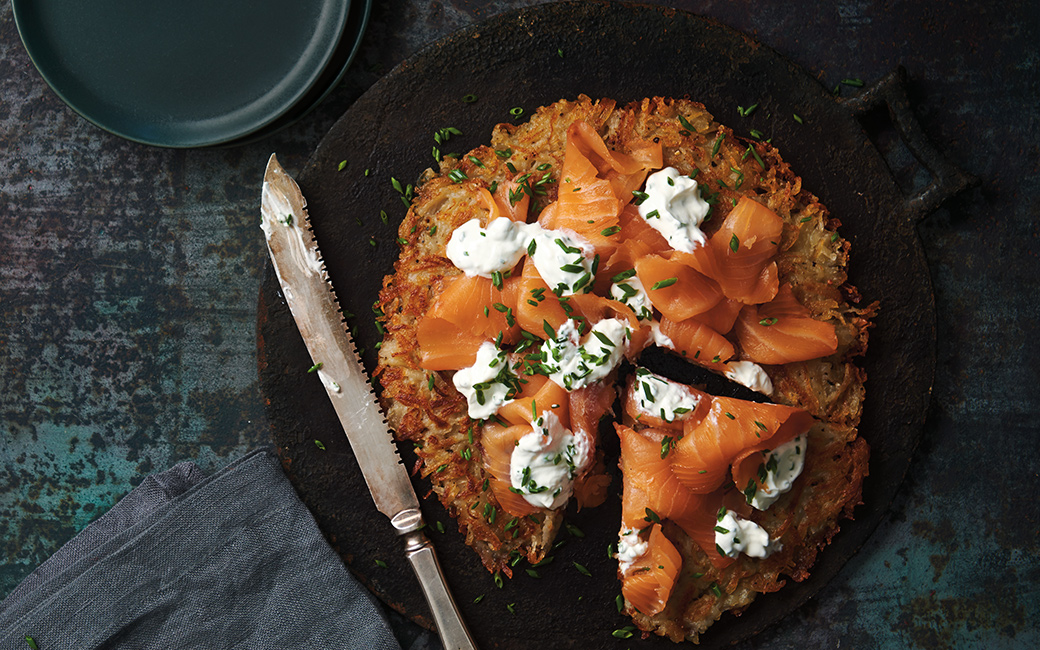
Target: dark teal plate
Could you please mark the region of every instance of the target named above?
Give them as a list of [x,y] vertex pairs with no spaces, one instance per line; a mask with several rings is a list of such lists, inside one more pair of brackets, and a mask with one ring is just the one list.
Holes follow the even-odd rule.
[[62,2],[54,0],[13,0],[14,17],[24,45],[41,75],[64,102],[88,120],[116,135],[145,144],[170,147],[198,147],[235,141],[276,122],[312,90],[336,52],[347,22],[351,0],[300,0],[291,4],[273,0],[181,0],[166,3],[146,0],[101,0]]

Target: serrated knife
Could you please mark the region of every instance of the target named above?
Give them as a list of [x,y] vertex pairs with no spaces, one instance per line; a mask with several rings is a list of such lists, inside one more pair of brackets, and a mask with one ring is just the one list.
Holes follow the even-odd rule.
[[405,553],[421,585],[443,645],[448,650],[476,648],[448,588],[432,545],[423,532],[423,521],[415,492],[399,456],[343,318],[309,221],[305,200],[297,184],[284,170],[273,153],[266,168],[262,191],[261,224],[279,284],[321,380],[336,411],[378,510],[389,518],[397,533],[403,537]]

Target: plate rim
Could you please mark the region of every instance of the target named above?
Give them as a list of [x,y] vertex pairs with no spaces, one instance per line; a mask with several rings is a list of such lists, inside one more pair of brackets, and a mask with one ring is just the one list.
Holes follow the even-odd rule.
[[[334,29],[336,36],[331,46],[327,48],[321,57],[320,65],[310,68],[309,78],[291,97],[274,111],[266,112],[263,119],[252,122],[246,127],[232,131],[218,131],[220,135],[206,139],[186,139],[150,138],[130,132],[83,109],[55,79],[53,68],[40,63],[45,53],[54,54],[49,48],[42,48],[32,36],[24,5],[33,0],[11,0],[11,8],[15,26],[24,49],[35,69],[51,91],[72,111],[91,124],[114,136],[143,145],[174,149],[187,149],[234,143],[270,126],[291,110],[297,103],[311,91],[338,48],[346,45],[342,40],[349,19],[351,6],[356,2],[363,1],[370,6],[371,0],[321,0],[323,4],[342,5],[342,18]],[[366,7],[364,22],[355,42],[351,46],[354,50],[343,67],[344,73],[356,54],[366,29],[369,12]],[[180,124],[191,124],[191,120],[179,121]],[[327,92],[311,106],[316,106]],[[330,85],[328,91],[335,87],[335,82]]]

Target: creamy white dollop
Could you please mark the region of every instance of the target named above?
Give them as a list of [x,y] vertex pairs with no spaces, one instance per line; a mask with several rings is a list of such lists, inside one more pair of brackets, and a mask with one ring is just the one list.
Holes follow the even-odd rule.
[[733,361],[726,364],[725,377],[755,391],[768,396],[773,393],[773,386],[769,377],[761,366],[750,361]]
[[637,320],[653,320],[653,306],[643,285],[638,277],[633,276],[611,284],[609,296],[615,299],[629,307],[636,314]]
[[513,268],[526,253],[529,237],[527,231],[519,224],[507,218],[499,217],[491,222],[486,229],[481,227],[479,219],[472,219],[454,230],[446,246],[446,255],[453,264],[469,276],[479,276],[489,278],[496,272],[504,272]]
[[511,486],[528,502],[538,507],[554,509],[566,503],[572,493],[574,481],[591,461],[590,440],[585,436],[576,436],[562,424],[554,412],[545,410],[533,424],[533,430],[521,438],[511,454],[510,467]]
[[644,368],[637,368],[635,375],[635,392],[638,408],[649,415],[659,417],[667,422],[671,422],[678,418],[695,410],[700,401],[698,397],[692,394],[686,386],[656,374]]
[[729,510],[724,509],[718,518],[715,530],[715,542],[720,551],[725,555],[732,558],[742,552],[750,557],[759,558],[765,558],[779,549],[779,545],[772,542],[767,532],[757,524],[741,517]]
[[550,288],[560,296],[567,296],[584,291],[590,287],[594,279],[594,247],[574,232],[564,229],[552,230],[543,228],[537,223],[525,224],[501,217],[492,221],[485,230],[478,219],[471,219],[453,232],[444,252],[454,265],[468,275],[491,278],[495,273],[503,273],[512,269],[524,256],[529,254],[540,276]]
[[526,224],[526,230],[533,245],[533,252],[531,258],[541,278],[553,292],[560,296],[567,296],[584,291],[591,286],[594,280],[593,268],[595,251],[593,247],[576,233],[565,229],[547,230],[536,224]]
[[514,400],[509,397],[516,378],[509,366],[508,360],[504,352],[500,350],[491,342],[484,342],[478,350],[474,365],[457,371],[452,379],[456,388],[467,400],[469,417],[475,419],[486,419],[492,416],[503,406]]
[[696,180],[680,174],[674,167],[667,167],[647,177],[645,190],[646,198],[638,206],[639,213],[648,224],[662,235],[673,249],[689,253],[706,243],[707,238],[700,227],[710,210],[710,205],[701,198]]
[[547,340],[542,347],[542,360],[549,373],[550,380],[569,391],[589,385],[607,376],[619,363],[625,351],[629,330],[626,323],[618,319],[605,319],[594,324],[588,334],[581,338],[577,323],[570,318],[555,332],[556,336]]
[[642,539],[639,535],[637,530],[628,528],[622,528],[619,534],[616,558],[617,557],[622,574],[626,573],[635,561],[642,556],[648,551],[648,542]]
[[807,439],[804,435],[800,435],[788,442],[780,445],[770,452],[764,452],[765,457],[764,466],[765,478],[757,487],[749,503],[758,510],[766,510],[783,494],[791,490],[795,481],[803,471],[806,451]]

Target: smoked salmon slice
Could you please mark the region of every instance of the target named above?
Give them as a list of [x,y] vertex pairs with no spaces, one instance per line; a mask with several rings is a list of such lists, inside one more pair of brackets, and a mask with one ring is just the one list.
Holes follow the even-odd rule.
[[714,307],[723,297],[717,283],[680,261],[673,261],[657,255],[650,254],[642,257],[634,262],[637,275],[654,307],[670,320],[678,322],[702,313]]
[[707,245],[694,250],[693,254],[681,254],[673,258],[684,260],[701,273],[717,281],[723,294],[728,298],[746,304],[766,303],[775,296],[778,286],[778,274],[774,259],[778,250],[783,224],[782,219],[767,207],[748,197],[742,197],[725,219],[718,230],[710,237]]
[[723,298],[720,302],[706,312],[696,315],[697,321],[706,325],[719,334],[726,335],[732,330],[744,304],[728,298]]
[[659,330],[672,341],[671,349],[677,352],[687,360],[706,367],[724,371],[726,361],[735,356],[735,349],[732,343],[723,336],[696,318],[692,318],[677,322],[661,317]]
[[614,424],[621,443],[621,465],[623,478],[622,523],[625,528],[641,529],[652,523],[658,523],[665,519],[673,521],[684,528],[696,521],[696,512],[702,508],[704,497],[692,492],[681,483],[671,469],[672,462],[669,458],[674,439],[672,432],[649,429],[638,431],[621,424]]
[[672,452],[672,470],[681,483],[693,492],[699,494],[711,492],[720,487],[725,480],[733,463],[751,455],[756,451],[773,448],[807,431],[814,421],[811,415],[802,409],[781,405],[751,402],[725,397],[713,397],[708,413],[696,426],[686,426],[683,438],[674,445]]
[[539,509],[530,503],[520,495],[511,491],[510,466],[512,453],[519,440],[525,435],[533,431],[531,425],[521,425],[506,427],[490,422],[483,425],[480,442],[483,453],[483,464],[489,475],[490,487],[497,501],[507,513],[519,517],[534,513]]
[[837,349],[837,335],[833,324],[813,319],[807,309],[799,303],[792,293],[790,285],[783,284],[772,302],[760,306],[746,305],[741,312],[735,327],[742,358],[763,364],[782,364],[813,359],[833,354]]
[[586,123],[578,121],[568,128],[564,160],[560,174],[556,207],[552,212],[543,212],[539,217],[539,224],[546,229],[566,229],[575,233],[594,246],[601,257],[607,257],[617,243],[617,230],[618,215],[623,205],[615,193],[609,181],[599,177],[599,170],[585,154],[596,142],[603,146],[602,139]]
[[520,393],[515,396],[513,400],[500,408],[498,412],[499,417],[512,425],[531,425],[537,416],[547,411],[553,411],[560,420],[566,426],[570,419],[570,399],[566,390],[554,382],[550,381],[547,376],[539,374],[524,376],[521,380],[526,381]]
[[417,325],[416,336],[419,346],[421,367],[430,370],[447,370],[468,367],[474,363],[477,350],[482,342],[495,340],[501,331],[503,343],[514,343],[520,338],[520,328],[516,316],[517,298],[521,278],[512,277],[504,280],[501,289],[495,287],[491,279],[475,276],[459,275],[446,281],[434,304]]
[[622,594],[631,606],[645,615],[652,616],[661,612],[667,603],[682,565],[681,555],[675,546],[664,534],[659,524],[654,524],[649,535],[647,551],[635,561],[622,578]]
[[[504,216],[516,222],[523,223],[527,221],[530,202],[530,196],[520,188],[520,184],[509,179],[499,184],[493,196],[493,201],[497,208],[499,216]],[[488,223],[493,219],[489,218]]]

